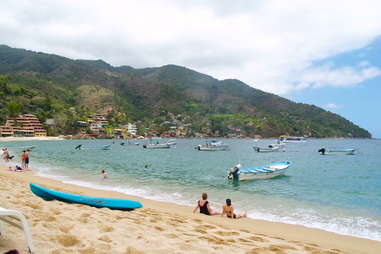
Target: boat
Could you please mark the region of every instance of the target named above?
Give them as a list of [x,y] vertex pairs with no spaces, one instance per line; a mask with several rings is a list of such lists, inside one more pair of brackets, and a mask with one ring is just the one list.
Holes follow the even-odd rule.
[[171,148],[171,145],[167,143],[151,143],[149,144],[145,144],[144,143],[143,148],[150,149],[156,149]]
[[320,155],[354,155],[356,151],[357,150],[353,148],[341,149],[328,149],[322,148],[317,151],[320,153],[322,154]]
[[265,153],[270,152],[276,152],[285,151],[284,146],[283,144],[271,144],[267,146],[269,147],[265,147],[253,146],[253,149],[257,152]]
[[99,208],[107,208],[119,210],[131,210],[141,208],[142,204],[139,202],[125,199],[107,198],[97,197],[93,197],[82,195],[60,192],[56,191],[31,183],[30,186],[31,191],[36,195],[46,200],[57,200],[70,203],[75,203],[87,205]]
[[282,161],[280,162],[276,162],[266,165],[250,168],[241,168],[241,165],[239,164],[233,168],[228,169],[228,179],[237,180],[249,180],[268,179],[276,177],[285,174],[286,170],[291,164],[291,162],[286,161]]
[[171,139],[166,142],[166,143],[170,145],[171,146],[175,146],[176,144],[176,139]]
[[196,146],[195,149],[201,151],[225,151],[229,149],[229,146],[224,144],[220,141],[214,140],[207,140],[205,144]]
[[80,150],[110,150],[111,148],[111,144],[107,145],[99,146],[83,146],[82,144],[75,147],[75,149]]
[[21,146],[19,147],[4,147],[3,149],[7,148],[9,150],[21,150],[30,151],[34,149],[35,148],[37,147],[35,146]]
[[306,138],[302,137],[288,136],[280,136],[278,141],[282,143],[301,143],[306,142]]

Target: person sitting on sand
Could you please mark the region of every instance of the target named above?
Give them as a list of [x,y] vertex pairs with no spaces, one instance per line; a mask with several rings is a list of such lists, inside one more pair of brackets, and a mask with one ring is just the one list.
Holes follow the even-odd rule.
[[106,179],[108,176],[108,174],[106,170],[102,170],[101,172],[103,179]]
[[230,199],[226,199],[226,205],[223,205],[222,210],[221,217],[222,217],[226,214],[227,217],[230,218],[237,219],[241,218],[245,218],[246,217],[246,213],[245,213],[238,215],[234,213],[234,208],[231,204],[231,200]]
[[25,171],[29,171],[26,169],[22,169],[20,166],[16,165],[15,168],[12,168],[10,165],[8,170],[11,171],[19,171],[17,172]]
[[207,202],[207,197],[208,197],[207,193],[203,193],[202,196],[202,200],[198,200],[197,205],[194,209],[193,212],[194,214],[199,208],[200,213],[207,215],[217,215],[221,214],[219,212],[215,212],[211,209],[208,200]]

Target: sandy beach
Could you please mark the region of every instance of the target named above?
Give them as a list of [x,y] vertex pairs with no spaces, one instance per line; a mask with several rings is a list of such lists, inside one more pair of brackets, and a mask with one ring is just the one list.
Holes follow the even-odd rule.
[[[324,253],[328,254],[351,253],[355,254],[364,253],[381,253],[381,242],[341,235],[321,230],[308,228],[300,226],[249,219],[234,220],[215,216],[208,216],[192,213],[192,207],[180,206],[175,204],[148,200],[115,192],[104,191],[66,184],[50,179],[36,176],[31,172],[15,172],[7,171],[5,167],[0,167],[0,202],[2,207],[18,210],[26,216],[30,226],[36,253],[46,254],[73,253],[112,253],[116,254],[139,253],[273,253],[281,254],[286,253]],[[46,201],[32,194],[29,189],[30,181],[59,191],[95,196],[125,198],[142,202],[143,208],[132,211],[121,211],[104,208],[100,209],[78,204],[70,204],[57,201]],[[5,222],[5,235],[0,237],[0,253],[13,249],[17,249],[23,253],[27,253],[26,243],[22,230]]]
[[0,137],[0,142],[20,141],[33,141],[50,140],[64,140],[64,138],[62,137],[58,137],[47,136],[43,137]]

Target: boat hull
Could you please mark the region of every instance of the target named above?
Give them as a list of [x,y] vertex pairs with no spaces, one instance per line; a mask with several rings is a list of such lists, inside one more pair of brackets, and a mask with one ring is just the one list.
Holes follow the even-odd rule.
[[30,151],[34,149],[35,148],[37,147],[35,146],[26,146],[22,147],[7,147],[7,149],[12,150],[18,150],[16,151],[21,150]]
[[275,152],[279,152],[284,151],[284,148],[280,147],[267,148],[263,148],[255,146],[252,148],[257,152],[262,153]]
[[219,147],[203,146],[197,146],[196,149],[200,151],[224,151],[228,150],[228,147],[224,146]]
[[[271,164],[270,164],[253,168],[242,168],[237,171],[233,174],[233,170],[229,170],[228,173],[228,178],[230,179],[234,179],[242,181],[248,180],[252,180],[267,179],[274,178],[285,174],[287,169],[291,164],[291,162],[276,162]],[[236,178],[234,178],[234,174]]]
[[325,154],[332,155],[354,155],[356,150],[354,149],[341,149],[343,150],[339,149],[341,150],[329,150],[325,152]]
[[57,200],[70,203],[75,203],[87,205],[99,208],[107,208],[119,210],[131,210],[143,207],[141,203],[137,201],[133,201],[125,199],[106,198],[94,197],[87,196],[67,193],[55,191],[35,184],[30,184],[30,188],[33,193],[38,196],[46,200]]
[[286,173],[286,169],[282,169],[284,170],[279,170],[276,172],[272,172],[254,173],[256,174],[250,173],[241,173],[239,176],[239,180],[242,181],[250,180],[269,179],[274,178],[285,174]]
[[78,150],[111,150],[111,145],[106,145],[104,146],[99,146],[101,147],[93,146],[82,146],[78,147]]
[[169,144],[147,144],[143,145],[143,148],[150,149],[162,149],[171,148],[171,145]]

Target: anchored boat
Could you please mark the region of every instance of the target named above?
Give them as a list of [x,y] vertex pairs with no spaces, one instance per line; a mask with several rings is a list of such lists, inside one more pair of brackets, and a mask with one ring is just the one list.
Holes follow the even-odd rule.
[[74,203],[83,204],[99,208],[107,208],[121,210],[131,210],[142,207],[141,202],[124,199],[107,198],[97,197],[93,197],[55,191],[35,184],[30,184],[30,188],[33,193],[38,196],[46,200],[57,200],[70,203]]
[[21,150],[30,151],[36,148],[36,146],[24,146],[14,147],[10,146],[12,147],[5,147],[2,149],[7,148],[9,150],[17,150],[17,151]]
[[99,146],[83,146],[82,144],[75,147],[75,149],[80,150],[110,150],[111,148],[111,144],[107,145]]
[[171,148],[171,145],[168,143],[157,143],[155,144],[145,144],[144,143],[143,148],[150,149],[156,149]]
[[322,148],[317,151],[320,153],[322,154],[320,155],[354,155],[356,151],[357,150],[353,148],[341,149],[328,149]]
[[280,136],[279,138],[279,142],[286,143],[301,143],[306,142],[306,138],[302,137],[285,136]]
[[286,170],[291,164],[291,162],[285,161],[283,162],[276,162],[266,165],[250,168],[241,168],[241,166],[239,163],[236,167],[228,169],[228,179],[237,180],[248,180],[267,179],[276,177],[285,174]]
[[196,146],[195,149],[199,150],[200,151],[224,151],[229,149],[229,146],[224,144],[220,141],[214,140],[207,140],[205,144]]
[[253,149],[257,152],[263,153],[272,152],[276,152],[285,151],[284,146],[283,144],[271,144],[267,146],[269,147],[265,147],[253,146]]

